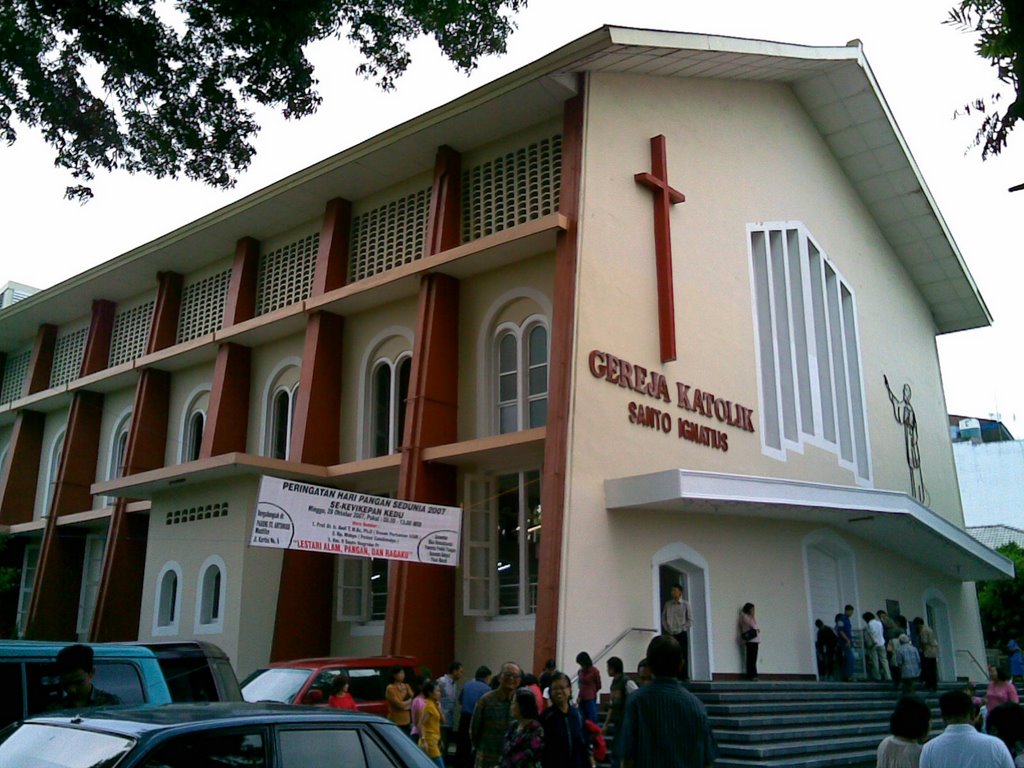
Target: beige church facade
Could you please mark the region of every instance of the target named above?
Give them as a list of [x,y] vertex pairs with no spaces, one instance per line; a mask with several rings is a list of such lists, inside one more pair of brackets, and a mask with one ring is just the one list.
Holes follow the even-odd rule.
[[[731,677],[743,671],[736,612],[748,600],[758,606],[762,676],[815,677],[813,624],[851,605],[925,617],[940,633],[942,678],[976,676],[984,653],[973,581],[1013,574],[1010,563],[965,535],[935,343],[935,335],[989,324],[991,319],[858,47],[817,48],[605,27],[489,85],[1,312],[0,521],[13,535],[10,556],[24,566],[23,582],[3,621],[27,636],[90,640],[204,638],[225,648],[243,675],[267,661],[313,655],[415,654],[436,669],[457,657],[470,667],[513,659],[537,668],[549,655],[568,668],[579,650],[639,659],[671,582],[682,581],[695,614],[689,653],[694,678]],[[255,547],[248,543],[262,475],[463,509],[461,554],[456,568]]]

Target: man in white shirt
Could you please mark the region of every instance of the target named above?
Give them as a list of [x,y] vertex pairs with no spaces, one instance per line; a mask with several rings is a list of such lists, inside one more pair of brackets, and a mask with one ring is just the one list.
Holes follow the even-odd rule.
[[885,645],[884,630],[882,623],[871,611],[863,613],[862,617],[866,624],[864,635],[864,641],[865,653],[869,676],[871,680],[880,680],[891,681],[891,676],[889,668]]
[[670,635],[678,641],[683,651],[680,679],[687,680],[689,675],[688,633],[692,625],[693,619],[689,603],[683,597],[682,585],[677,583],[670,586],[670,599],[665,603],[662,613],[662,629],[664,634]]
[[1014,768],[1014,763],[1009,751],[1003,742],[995,737],[979,733],[972,724],[973,706],[971,698],[963,691],[956,690],[943,693],[939,700],[940,708],[946,728],[940,735],[925,744],[921,753],[920,768]]

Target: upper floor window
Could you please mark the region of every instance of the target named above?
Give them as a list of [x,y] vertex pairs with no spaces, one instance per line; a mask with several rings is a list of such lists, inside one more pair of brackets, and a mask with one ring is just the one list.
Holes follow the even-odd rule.
[[265,419],[266,428],[264,438],[264,455],[280,459],[290,459],[290,454],[296,399],[298,387],[299,369],[297,365],[287,365],[275,376],[268,394]]
[[463,579],[464,611],[467,615],[494,616],[532,615],[536,613],[540,539],[541,535],[540,472],[535,470],[488,477],[468,477],[465,504],[467,515],[467,529],[464,533]]
[[181,462],[197,461],[200,457],[209,401],[209,391],[204,391],[193,397],[185,412],[181,437]]
[[54,499],[65,438],[65,432],[63,429],[52,443],[49,458],[47,464],[47,478],[41,513],[43,517],[49,516]]
[[542,319],[536,316],[527,319],[522,325],[504,323],[498,326],[494,339],[495,389],[496,418],[499,433],[507,433],[546,425],[547,416],[548,370],[548,333]]
[[343,557],[339,559],[338,570],[338,604],[337,616],[339,621],[368,622],[384,622],[386,615],[387,603],[389,560],[376,558]]
[[91,534],[86,536],[79,604],[77,626],[78,639],[83,642],[87,640],[92,625],[102,574],[102,567],[106,541],[105,534]]
[[411,371],[411,354],[403,353],[393,360],[384,358],[377,361],[372,369],[371,380],[371,424],[373,456],[382,456],[397,452],[401,447],[404,433],[406,405]]
[[854,472],[858,482],[871,483],[871,469],[855,300],[852,286],[845,280],[801,223],[783,222],[748,226],[761,405],[761,436],[764,453],[785,460],[788,450],[802,451],[805,442],[838,454],[840,464]]
[[34,583],[41,547],[39,543],[30,543],[25,546],[23,558],[23,564],[19,588],[16,623],[16,633],[18,637],[24,637],[27,626],[28,613],[34,587]]
[[126,469],[125,464],[128,440],[130,429],[131,414],[129,413],[120,419],[114,431],[111,443],[110,456],[108,466],[108,479],[112,480],[122,477]]

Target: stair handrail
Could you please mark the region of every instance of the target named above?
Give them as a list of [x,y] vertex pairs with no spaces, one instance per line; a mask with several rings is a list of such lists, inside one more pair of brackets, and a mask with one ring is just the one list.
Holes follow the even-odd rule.
[[956,653],[963,653],[967,655],[982,674],[982,680],[988,680],[988,672],[980,663],[974,655],[969,649],[957,649]]
[[[639,627],[628,627],[623,630],[611,641],[604,646],[596,655],[592,657],[592,661],[595,666],[602,659],[615,647],[623,640],[633,632],[644,632],[658,634],[658,629]],[[570,684],[575,685],[578,681],[578,674],[570,678]]]

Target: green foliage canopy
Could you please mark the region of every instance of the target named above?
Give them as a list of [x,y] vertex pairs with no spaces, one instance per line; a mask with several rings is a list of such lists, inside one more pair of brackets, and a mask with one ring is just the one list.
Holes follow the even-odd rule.
[[1019,0],[963,0],[950,11],[946,22],[961,29],[979,33],[975,47],[979,56],[988,60],[997,71],[997,79],[1013,89],[1013,101],[1007,105],[998,91],[987,98],[980,98],[963,108],[967,114],[977,113],[982,116],[982,122],[975,136],[974,146],[982,146],[982,159],[999,154],[1007,145],[1008,135],[1019,119],[1024,118],[1024,94],[1021,90],[1021,84],[1024,79],[1024,3]]
[[1015,568],[1015,578],[978,582],[976,586],[986,647],[1005,649],[1009,640],[1016,639],[1019,643],[1024,641],[1024,612],[1020,609],[1024,603],[1024,549],[1014,543],[1007,543],[996,550],[1012,560]]
[[446,57],[461,71],[471,71],[481,56],[502,52],[514,25],[508,16],[523,7],[527,0],[175,0],[7,0],[0,3],[0,137],[11,145],[17,137],[16,122],[39,129],[56,152],[55,165],[67,169],[78,183],[66,189],[66,197],[85,201],[93,195],[87,184],[97,169],[147,173],[159,178],[184,176],[221,188],[233,186],[235,175],[248,166],[255,151],[251,142],[260,129],[247,103],[279,108],[288,119],[312,114],[320,103],[313,68],[303,48],[317,40],[346,36],[365,59],[356,72],[389,90],[411,61],[406,43],[424,34],[433,37]]

